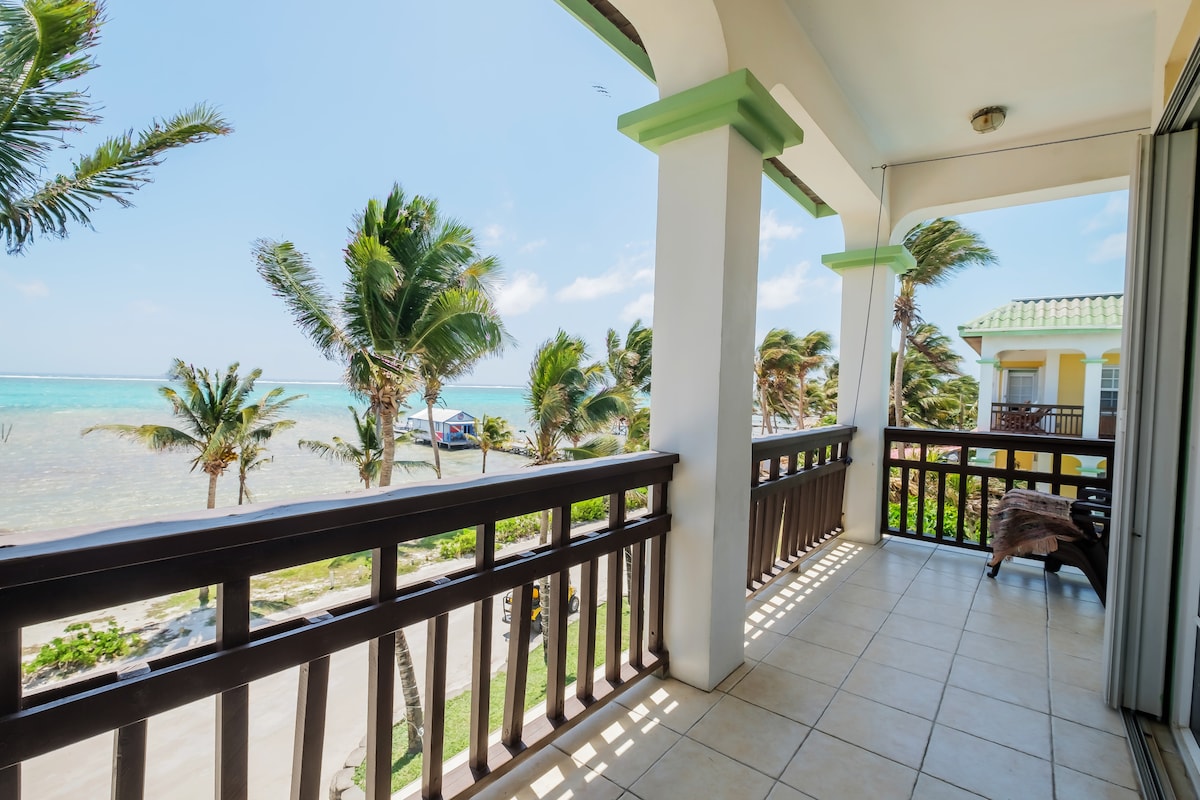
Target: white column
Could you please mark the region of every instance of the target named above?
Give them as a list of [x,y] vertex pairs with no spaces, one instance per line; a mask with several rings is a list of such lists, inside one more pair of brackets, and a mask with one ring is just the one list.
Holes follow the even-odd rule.
[[1055,350],[1047,350],[1043,375],[1043,384],[1040,402],[1047,405],[1056,405],[1058,401],[1060,356],[1060,352]]
[[744,662],[745,578],[750,499],[752,385],[763,152],[772,154],[770,141],[799,142],[800,132],[749,73],[741,71],[622,116],[621,130],[659,153],[659,188],[654,313],[654,379],[651,400],[651,444],[653,449],[680,454],[668,497],[673,520],[667,545],[665,631],[673,676],[708,691]]
[[1082,360],[1085,367],[1082,432],[1082,437],[1094,439],[1099,437],[1100,403],[1102,368],[1105,362],[1102,357],[1090,357]]
[[996,371],[999,361],[993,358],[982,358],[977,361],[980,365],[979,392],[977,416],[977,431],[990,431],[992,415],[991,411],[995,396],[995,383]]
[[896,273],[902,274],[916,265],[912,256],[901,244],[823,256],[822,262],[842,276],[838,416],[838,423],[857,426],[850,448],[852,462],[847,470],[844,503],[844,538],[871,544],[880,540],[883,481],[883,433],[888,421],[890,370]]

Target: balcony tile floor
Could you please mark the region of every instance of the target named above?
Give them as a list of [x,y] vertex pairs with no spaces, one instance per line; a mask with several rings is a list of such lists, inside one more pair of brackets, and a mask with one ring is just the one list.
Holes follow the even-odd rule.
[[619,800],[725,799],[784,800],[1015,798],[1022,800],[1123,800],[1139,796],[1122,719],[1102,702],[1103,607],[1079,573],[1045,574],[1037,563],[1006,563],[995,581],[984,577],[984,554],[889,538],[877,547],[839,541],[801,574],[748,604],[745,663],[710,693],[673,680],[647,680],[488,789],[489,798]]

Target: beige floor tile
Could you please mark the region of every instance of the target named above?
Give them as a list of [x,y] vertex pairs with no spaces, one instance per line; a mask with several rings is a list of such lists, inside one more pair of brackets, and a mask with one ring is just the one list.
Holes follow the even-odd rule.
[[914,568],[901,568],[873,567],[869,564],[854,573],[846,579],[844,586],[862,586],[899,595],[904,593],[909,587],[918,570]]
[[912,642],[952,653],[956,651],[962,635],[962,628],[940,624],[929,620],[913,618],[902,614],[892,614],[880,629],[880,633],[899,639]]
[[[1074,632],[1099,638],[1103,636],[1104,624],[1103,616],[1081,613],[1074,607],[1067,607],[1061,608],[1051,605],[1048,609],[1048,627],[1052,636],[1054,631],[1063,630]],[[1077,606],[1086,605],[1081,603]]]
[[855,656],[861,655],[873,637],[873,632],[851,625],[843,624],[824,619],[808,618],[797,626],[789,635],[798,638]]
[[828,685],[764,664],[759,664],[730,691],[731,695],[809,726],[813,725],[824,711],[836,690]]
[[1057,764],[1054,769],[1056,794],[1056,800],[1137,800],[1142,796],[1136,791],[1107,782]]
[[911,800],[976,800],[981,796],[957,787],[933,777],[926,773],[921,773],[918,777]]
[[888,666],[860,659],[843,683],[841,689],[932,721],[936,717],[944,689],[943,683]]
[[647,717],[640,717],[616,703],[598,713],[593,720],[572,730],[555,742],[555,746],[603,777],[623,787],[629,787],[681,738],[680,734]]
[[1125,738],[1059,718],[1054,718],[1052,722],[1053,728],[1054,760],[1057,764],[1130,789],[1137,789],[1128,742]]
[[1076,686],[1085,689],[1098,692],[1103,691],[1105,682],[1104,667],[1103,662],[1080,658],[1059,651],[1051,650],[1049,659],[1050,665],[1050,678],[1056,681]]
[[793,757],[810,729],[794,721],[733,697],[722,698],[688,733],[688,737],[776,779]]
[[489,787],[487,796],[496,800],[616,800],[624,793],[621,787],[573,760],[569,756],[553,747],[549,747],[537,754]]
[[1004,701],[1018,704],[1043,713],[1049,713],[1049,682],[1044,678],[962,656],[955,656],[948,684]]
[[968,592],[974,594],[979,585],[979,575],[962,575],[944,572],[927,568],[923,568],[913,580],[913,584],[927,584],[955,590]]
[[903,593],[886,591],[876,587],[870,587],[847,583],[837,589],[831,597],[879,610],[890,612]]
[[840,594],[840,589],[823,602],[811,615],[808,619],[815,620],[821,620],[837,624],[853,625],[873,633],[877,631],[889,615],[887,611],[861,605],[841,599]]
[[785,640],[764,659],[763,663],[837,687],[842,683],[856,663],[854,656],[800,639],[785,636]]
[[870,798],[874,800],[908,800],[916,779],[916,771],[871,752],[814,730],[782,775],[783,782],[806,793],[819,800],[846,800],[850,798]]
[[816,729],[872,752],[916,769],[921,765],[932,724],[927,720],[847,692],[838,692],[818,721]]
[[1050,650],[1060,652],[1080,658],[1097,661],[1103,659],[1103,641],[1101,637],[1064,630],[1057,630],[1048,637]]
[[694,800],[698,797],[711,798],[743,798],[747,800],[764,800],[774,784],[773,779],[705,746],[684,737],[653,766],[630,789],[637,797],[658,800]]
[[740,665],[729,675],[720,682],[714,690],[716,692],[726,693],[744,677],[758,662],[752,661],[746,661]]
[[932,602],[935,607],[945,606],[962,607],[971,607],[974,597],[974,591],[949,587],[934,582],[914,580],[904,592],[905,596],[920,598]]
[[935,725],[922,771],[942,780],[994,800],[1050,800],[1053,796],[1051,762],[939,725]]
[[1049,715],[1018,705],[988,697],[952,686],[946,689],[937,718],[937,723],[1047,760],[1051,757],[1050,720]]
[[879,634],[872,641],[863,654],[863,658],[936,680],[944,681],[950,670],[953,658],[952,654],[923,645]]
[[957,653],[964,656],[1048,678],[1048,659],[1045,645],[1036,643],[1015,642],[971,631],[964,631]]
[[1027,593],[1045,594],[1045,580],[1041,568],[1016,568],[1011,564],[1005,564],[994,579],[987,579],[995,582],[1002,593],[1007,589],[1016,597]]
[[964,605],[947,605],[935,600],[930,600],[907,593],[894,607],[893,612],[920,619],[927,619],[946,625],[962,626],[968,614],[970,609]]
[[1042,595],[1035,593],[1028,593],[1018,600],[994,590],[993,584],[987,584],[979,589],[973,598],[972,609],[1007,618],[1044,626],[1047,619],[1047,607]]
[[1107,705],[1102,694],[1072,685],[1051,680],[1050,686],[1051,711],[1054,716],[1066,719],[1120,736],[1125,736],[1125,726],[1121,714]]
[[775,784],[772,790],[766,800],[814,800],[810,796],[799,791],[781,782]]
[[710,709],[723,695],[719,692],[706,692],[673,679],[648,679],[619,698],[618,703],[634,712],[637,717],[644,717],[658,722],[679,733],[684,733]]
[[762,660],[782,641],[786,638],[783,634],[777,633],[753,626],[747,626],[744,635],[744,654],[746,658],[756,661]]
[[966,619],[965,630],[979,633],[1015,642],[1035,644],[1045,647],[1047,643],[1046,621],[1034,622],[995,615],[978,610],[972,610]]

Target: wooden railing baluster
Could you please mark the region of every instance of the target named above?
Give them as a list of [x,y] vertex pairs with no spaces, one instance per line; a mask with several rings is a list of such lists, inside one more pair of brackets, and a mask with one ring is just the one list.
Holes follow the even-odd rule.
[[[216,800],[245,800],[248,796],[249,684],[242,684],[221,693],[217,699],[216,738]],[[220,584],[217,591],[216,612],[216,642],[221,649],[229,649],[249,643],[250,603],[250,583],[249,576]]]
[[[368,647],[366,790],[368,800],[388,800],[391,794],[392,735],[396,669],[395,665],[396,633],[392,632],[371,640]],[[375,603],[387,602],[396,596],[397,582],[397,550],[395,546],[373,549],[370,598]]]
[[[22,698],[22,668],[21,635],[20,629],[0,630],[0,716],[14,714],[20,711]],[[19,763],[5,768],[0,768],[0,800],[21,800],[21,767]]]
[[422,798],[441,798],[444,766],[445,716],[449,614],[442,613],[427,622],[427,653],[422,770]]
[[[596,661],[597,605],[598,601],[599,559],[592,559],[581,565],[581,579],[578,594],[580,602],[578,636],[576,697],[587,706],[594,700],[594,688]],[[614,501],[610,496],[610,508]]]
[[[488,746],[490,707],[492,645],[494,598],[490,595],[476,602],[474,609],[472,655],[471,701],[470,717],[469,764],[473,774],[478,778],[489,771],[488,758]],[[495,551],[496,525],[493,520],[476,526],[476,541],[475,564],[477,570],[491,570],[495,564]]]
[[[552,618],[543,621],[543,636],[547,637],[548,650],[546,715],[550,720],[557,721],[564,719],[566,692],[567,640],[570,576],[568,571],[564,570],[550,574],[550,590],[549,607]],[[555,508],[552,516],[551,545],[557,548],[564,547],[570,538],[571,505]]]
[[[321,794],[321,764],[324,746],[330,666],[330,656],[326,655],[300,666],[297,694],[297,708],[293,752],[293,762],[290,800],[318,800]],[[334,618],[327,612],[305,617],[305,623],[310,625]]]
[[533,584],[529,583],[512,590],[512,600],[508,660],[501,741],[511,751],[519,751],[525,747],[522,741],[529,656],[529,645],[533,596]]
[[[605,660],[605,675],[609,685],[618,685],[621,681],[621,671],[620,656],[621,652],[624,573],[627,551],[623,549],[620,553],[610,554],[607,561]],[[623,493],[615,503],[610,503],[609,516],[609,527],[614,529],[622,527],[626,521],[626,505]]]
[[[663,635],[666,557],[666,537],[660,535],[651,539],[649,560],[650,599],[648,613],[648,650],[653,656],[660,657],[666,653]],[[650,496],[650,507],[652,515],[666,514],[668,485],[664,483],[651,487]]]

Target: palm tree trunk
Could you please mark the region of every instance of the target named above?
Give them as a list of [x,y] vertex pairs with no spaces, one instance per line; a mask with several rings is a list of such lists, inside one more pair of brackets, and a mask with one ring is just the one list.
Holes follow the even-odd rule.
[[769,434],[773,432],[771,428],[770,420],[771,414],[770,415],[767,399],[767,391],[765,386],[760,388],[759,394],[760,398],[761,428],[763,434]]
[[434,456],[434,463],[435,473],[438,479],[442,477],[440,461],[440,448],[434,431],[433,408],[433,402],[427,400],[427,415],[429,428],[430,442]]
[[245,475],[239,475],[238,506],[242,505],[244,500],[246,487],[246,480]]
[[486,474],[486,463],[488,448],[481,448],[482,452],[482,470],[481,474]]
[[395,459],[395,423],[393,407],[388,403],[383,403],[380,408],[379,415],[381,430],[381,440],[382,460],[378,482],[378,486],[383,487],[390,486]]
[[207,501],[207,509],[214,509],[216,504],[216,491],[217,481],[219,474],[215,471],[209,473],[209,479]]
[[796,417],[798,430],[803,430],[805,427],[805,402],[806,380],[806,370],[798,370],[798,380],[800,389],[798,395],[797,413]]
[[423,715],[412,656],[403,629],[396,630],[395,659],[399,674],[402,692],[405,703],[405,716],[407,732],[407,753],[412,754],[420,752],[422,748]]
[[904,427],[904,409],[903,374],[907,342],[909,331],[909,320],[902,317],[899,324],[899,330],[900,334],[894,368],[893,383],[893,400],[896,427]]

